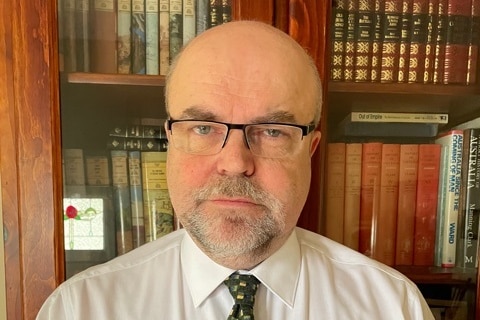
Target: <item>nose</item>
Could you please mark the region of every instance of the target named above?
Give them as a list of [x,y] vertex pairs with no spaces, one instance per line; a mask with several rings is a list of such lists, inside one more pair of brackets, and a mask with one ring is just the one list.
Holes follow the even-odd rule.
[[246,176],[251,176],[254,172],[254,157],[249,149],[244,135],[243,130],[233,129],[235,130],[230,130],[223,147],[218,156],[217,169],[219,173],[229,175],[237,175],[242,174]]

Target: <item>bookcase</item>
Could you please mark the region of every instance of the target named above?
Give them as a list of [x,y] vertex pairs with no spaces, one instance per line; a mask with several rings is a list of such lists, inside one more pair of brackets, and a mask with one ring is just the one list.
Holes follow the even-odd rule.
[[[162,110],[164,77],[155,75],[114,74],[65,71],[65,52],[59,52],[58,35],[66,30],[58,28],[58,22],[65,17],[55,0],[1,1],[0,45],[0,168],[3,221],[4,225],[7,313],[8,319],[33,319],[44,300],[66,277],[65,259],[63,199],[65,195],[64,174],[62,163],[63,149],[80,148],[99,154],[108,150],[102,141],[116,122],[137,119],[163,118],[166,114]],[[480,86],[392,83],[378,83],[330,81],[331,18],[332,4],[328,1],[304,0],[232,0],[232,19],[258,19],[276,26],[293,36],[314,58],[323,82],[325,100],[320,128],[323,135],[321,147],[314,156],[311,191],[299,222],[300,226],[325,234],[324,198],[326,193],[324,186],[326,144],[334,141],[333,132],[342,118],[358,106],[369,105],[372,111],[444,112],[449,114],[451,126],[480,115]],[[468,311],[471,318],[479,305],[477,273],[414,267],[400,269],[423,289],[450,292],[452,287],[467,287],[471,297]],[[441,301],[458,302],[452,297]]]

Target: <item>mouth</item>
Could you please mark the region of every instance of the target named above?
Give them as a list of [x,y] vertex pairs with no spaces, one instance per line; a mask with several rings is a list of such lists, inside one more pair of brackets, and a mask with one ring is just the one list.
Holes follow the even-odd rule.
[[228,207],[237,207],[241,208],[250,207],[255,207],[259,205],[260,204],[258,204],[252,200],[247,198],[229,198],[225,197],[223,198],[219,198],[209,199],[204,202],[207,202],[217,206]]

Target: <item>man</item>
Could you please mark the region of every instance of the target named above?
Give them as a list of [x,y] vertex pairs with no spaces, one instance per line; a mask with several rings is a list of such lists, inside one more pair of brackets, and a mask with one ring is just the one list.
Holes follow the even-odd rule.
[[[165,126],[170,143],[167,166],[169,189],[175,212],[184,228],[154,242],[145,245],[104,265],[95,267],[74,277],[59,287],[47,301],[38,315],[38,319],[226,319],[233,310],[230,319],[252,319],[251,311],[256,320],[275,319],[434,319],[425,301],[414,284],[396,271],[319,235],[295,227],[308,193],[310,182],[311,157],[320,140],[320,133],[314,130],[320,119],[321,88],[315,66],[302,48],[284,33],[270,26],[256,22],[232,22],[206,31],[187,45],[174,63],[167,81],[166,97],[169,119]],[[234,300],[230,292],[245,286],[253,289],[240,296],[254,303],[253,307]],[[226,287],[238,279],[236,288]],[[245,277],[252,274],[257,280]]]

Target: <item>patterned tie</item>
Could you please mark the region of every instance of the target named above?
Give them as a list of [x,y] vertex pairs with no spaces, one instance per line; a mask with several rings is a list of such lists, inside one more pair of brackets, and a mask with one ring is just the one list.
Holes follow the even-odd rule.
[[236,273],[232,273],[223,283],[228,287],[230,292],[234,299],[234,305],[227,319],[228,320],[254,320],[253,309],[256,291],[260,282],[257,278],[252,275],[243,275]]

